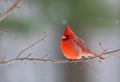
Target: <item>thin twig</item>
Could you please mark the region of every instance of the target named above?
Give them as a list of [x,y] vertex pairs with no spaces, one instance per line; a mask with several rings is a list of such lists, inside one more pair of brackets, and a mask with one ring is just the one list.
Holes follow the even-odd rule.
[[92,57],[78,60],[74,61],[64,60],[50,59],[38,58],[34,58],[26,57],[20,58],[6,59],[4,61],[4,59],[0,61],[0,64],[7,64],[18,61],[26,61],[24,60],[29,61],[41,62],[45,62],[56,63],[66,63],[79,62],[85,62],[89,60],[94,59],[100,56],[102,56],[108,54],[115,53],[120,51],[120,49],[116,49],[118,50],[109,51],[109,52],[102,53],[99,55],[95,57]]
[[97,56],[102,56],[108,54],[115,53],[119,51],[120,51],[120,49],[116,49],[118,50],[115,50],[107,52],[102,53],[99,55]]
[[46,38],[49,34],[43,33],[45,34],[44,37],[43,37],[32,44],[20,51],[20,52],[17,56],[16,58],[19,58],[23,53],[37,44]]
[[11,13],[12,13],[12,11],[16,9],[22,2],[24,0],[18,0],[7,10],[6,11],[6,12],[1,15],[0,18],[0,22],[4,19]]

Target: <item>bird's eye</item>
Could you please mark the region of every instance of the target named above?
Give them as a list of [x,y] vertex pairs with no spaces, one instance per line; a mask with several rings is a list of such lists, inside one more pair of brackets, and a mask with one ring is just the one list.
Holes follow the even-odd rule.
[[63,41],[68,40],[69,36],[67,35],[63,35],[62,38]]

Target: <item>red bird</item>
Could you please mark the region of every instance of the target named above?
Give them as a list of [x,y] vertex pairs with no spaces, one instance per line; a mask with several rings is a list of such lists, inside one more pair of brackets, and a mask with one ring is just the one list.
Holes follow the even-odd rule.
[[[75,32],[72,32],[72,31],[69,26],[70,25],[66,25],[66,29],[62,37],[61,45],[61,49],[64,55],[67,59],[74,60],[81,59],[82,57],[86,57],[91,56],[93,57],[98,56],[96,54],[89,51],[89,50],[84,43],[84,41],[80,38],[73,33]],[[98,57],[103,60],[105,58],[102,57]]]

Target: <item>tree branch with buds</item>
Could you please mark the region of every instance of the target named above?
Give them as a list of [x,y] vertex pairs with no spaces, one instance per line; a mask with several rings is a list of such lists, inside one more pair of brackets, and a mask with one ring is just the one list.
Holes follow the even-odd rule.
[[12,6],[1,15],[0,16],[0,22],[6,18],[11,12],[12,14],[12,11],[16,9],[22,2],[24,0],[17,0]]
[[74,61],[66,60],[65,59],[63,60],[58,59],[60,60],[57,59],[49,58],[50,59],[44,58],[38,58],[30,57],[31,55],[30,53],[28,56],[24,57],[20,57],[23,53],[31,48],[36,45],[40,42],[42,41],[50,35],[51,34],[46,34],[46,32],[44,32],[45,35],[43,37],[32,44],[20,51],[19,53],[15,58],[9,59],[4,58],[0,60],[0,64],[7,64],[19,61],[28,61],[39,62],[43,62],[56,63],[66,63],[79,62],[85,62],[89,60],[94,59],[107,54],[112,54],[120,51],[120,49],[115,50],[111,51],[104,52],[95,57],[86,58],[78,60],[72,60]]
[[39,62],[43,62],[56,63],[66,63],[79,62],[85,62],[89,60],[94,59],[101,56],[108,54],[110,54],[115,53],[120,51],[120,49],[116,49],[118,50],[109,51],[104,53],[102,53],[95,57],[93,57],[82,59],[73,61],[67,60],[61,60],[53,59],[49,58],[51,59],[38,58],[34,58],[32,57],[31,59],[30,55],[32,54],[30,54],[26,57],[20,58],[6,59],[2,59],[0,62],[0,64],[7,64],[18,61],[30,61]]
[[[67,60],[61,60],[49,58],[50,59],[42,58],[36,58],[30,57],[31,55],[30,53],[28,56],[24,57],[20,57],[22,54],[31,48],[36,45],[47,37],[48,37],[49,34],[43,33],[46,35],[40,39],[27,47],[20,51],[16,57],[11,59],[2,58],[0,61],[0,64],[7,64],[19,61],[29,61],[42,62],[57,63],[68,63],[72,62],[70,63],[75,62],[85,62],[89,60],[94,59],[107,54],[112,54],[120,51],[120,49],[115,50],[111,51],[104,52],[100,54],[95,57],[93,57],[77,60],[73,61]],[[0,22],[6,18],[11,12],[12,14],[13,9],[14,11],[19,5],[20,7],[20,3],[21,4],[23,0],[17,0],[12,6],[1,15],[0,16]]]

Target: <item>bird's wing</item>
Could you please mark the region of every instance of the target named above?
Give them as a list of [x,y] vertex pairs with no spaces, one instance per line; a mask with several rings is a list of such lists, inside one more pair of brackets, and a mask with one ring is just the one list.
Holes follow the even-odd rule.
[[83,52],[88,52],[89,50],[86,45],[85,45],[83,40],[78,37],[77,36],[75,40],[74,38],[74,43],[75,41],[76,45],[80,47]]
[[79,42],[84,44],[85,43],[84,40],[80,39],[82,38],[77,37],[76,38]]

